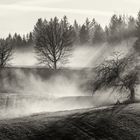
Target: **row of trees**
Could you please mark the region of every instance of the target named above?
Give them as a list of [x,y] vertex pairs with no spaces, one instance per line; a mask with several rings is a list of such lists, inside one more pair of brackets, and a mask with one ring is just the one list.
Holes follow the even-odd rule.
[[[131,38],[136,36],[136,21],[132,16],[118,15],[115,14],[111,17],[109,25],[104,28],[98,23],[97,23],[95,19],[89,20],[88,17],[82,25],[81,25],[75,20],[73,25],[71,25],[75,33],[75,36],[72,37],[75,39],[74,44],[77,45],[85,45],[83,44],[94,45],[100,43],[106,42],[111,43],[117,43],[122,41],[123,40]],[[33,34],[34,31],[22,36],[19,34],[16,33],[12,36],[11,34],[6,38],[10,40],[11,44],[17,48],[20,48],[29,46],[33,44],[35,44]]]
[[118,15],[118,17],[115,13],[111,18],[109,25],[107,26],[103,29],[100,24],[97,23],[94,18],[91,22],[88,18],[87,18],[85,22],[82,26],[80,25],[75,21],[74,22],[74,27],[76,34],[76,44],[88,44],[92,45],[105,42],[112,43],[118,43],[124,40],[128,39],[132,37],[135,37],[136,21],[132,16],[126,17],[128,16],[122,15]]
[[100,24],[97,23],[94,18],[91,22],[88,17],[83,25],[79,25],[76,20],[75,20],[73,25],[70,24],[66,16],[64,16],[64,18],[60,20],[56,17],[52,19],[48,20],[44,19],[38,19],[37,23],[36,24],[32,33],[27,34],[27,35],[22,37],[19,35],[15,33],[13,36],[9,35],[5,40],[5,42],[9,41],[7,42],[14,48],[25,46],[33,44],[35,47],[39,62],[44,64],[51,68],[56,69],[58,65],[66,63],[67,59],[70,54],[70,51],[73,45],[93,44],[97,44],[105,42],[112,43],[120,42],[123,40],[125,40],[133,37],[137,37],[138,40],[136,42],[134,46],[135,49],[138,50],[140,42],[140,13],[138,14],[138,18],[136,21],[132,16],[128,17],[120,15],[119,16],[115,15],[112,16],[109,25],[105,27],[105,29],[102,28]]
[[10,41],[9,42],[13,47],[18,49],[25,48],[28,46],[32,45],[34,41],[33,40],[33,34],[31,31],[30,33],[22,36],[19,34],[16,33],[12,36],[10,33],[6,39],[6,40]]

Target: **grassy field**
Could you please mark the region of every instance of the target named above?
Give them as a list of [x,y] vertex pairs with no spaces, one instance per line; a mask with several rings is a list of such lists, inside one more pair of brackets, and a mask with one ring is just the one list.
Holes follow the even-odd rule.
[[125,105],[121,105],[113,107],[101,108],[96,109],[90,108],[92,109],[84,109],[69,111],[65,111],[50,113],[34,114],[30,116],[26,117],[10,119],[0,120],[0,140],[140,140],[140,105],[138,102],[137,104]]
[[[67,68],[63,69],[59,69],[55,71],[51,69],[49,69],[45,67],[37,67],[39,68],[29,67],[26,68],[22,67],[5,67],[7,68],[3,68],[0,72],[0,93],[17,93],[22,92],[26,85],[32,84],[32,82],[36,82],[40,81],[45,83],[48,80],[53,79],[57,77],[65,79],[67,81],[79,81],[75,84],[81,88],[86,88],[88,79],[92,78],[92,73],[93,70],[88,68],[82,69],[71,69]],[[34,86],[33,84],[32,86]]]
[[[75,96],[58,98],[57,100],[53,100],[51,106],[52,107],[59,110],[75,109],[75,110],[67,111],[51,112],[47,112],[47,104],[44,104],[46,101],[43,96],[44,102],[39,96],[39,100],[36,96],[36,94],[33,94],[35,97],[30,98],[27,92],[22,94],[18,91],[23,91],[23,88],[30,84],[32,88],[37,85],[31,83],[36,81],[44,83],[53,76],[60,76],[67,80],[68,78],[69,83],[76,81],[81,84],[76,84],[81,91],[85,91],[88,79],[93,77],[91,74],[93,70],[87,69],[78,70],[66,69],[55,71],[45,68],[6,68],[1,71],[0,78],[0,90],[1,96],[11,97],[5,104],[6,109],[12,106],[14,101],[19,99],[20,105],[16,102],[13,104],[17,107],[19,106],[20,111],[20,115],[14,115],[18,110],[11,110],[11,111],[6,120],[6,116],[0,118],[0,140],[140,140],[140,103],[128,105],[118,105],[113,107],[109,106],[102,108],[88,108],[94,106],[100,106],[99,102],[91,96]],[[30,115],[26,112],[32,108],[42,107],[43,103],[43,108],[43,112]],[[24,105],[21,109],[22,101],[24,104],[24,97],[25,99],[27,109]],[[103,103],[103,101],[101,105],[107,105],[108,103]],[[9,96],[12,92],[14,96]],[[21,115],[26,115],[25,114],[29,116],[24,117]],[[77,108],[85,108],[86,109],[76,109]],[[35,101],[38,103],[34,106]],[[31,103],[34,105],[31,108]],[[27,93],[27,96],[23,95]],[[15,94],[17,94],[16,99]],[[7,101],[7,97],[6,100],[1,101]],[[29,104],[27,104],[28,102],[29,99]],[[42,104],[39,104],[41,101]],[[55,85],[51,83],[51,85]],[[94,104],[97,102],[98,104]],[[11,117],[14,116],[14,118]]]

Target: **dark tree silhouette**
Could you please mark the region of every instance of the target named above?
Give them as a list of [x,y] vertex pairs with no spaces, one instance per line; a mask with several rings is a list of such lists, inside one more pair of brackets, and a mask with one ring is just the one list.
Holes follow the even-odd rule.
[[136,37],[140,38],[140,12],[139,10],[136,22]]
[[96,68],[96,75],[95,80],[93,85],[94,87],[94,92],[103,88],[112,88],[121,91],[120,93],[124,93],[124,90],[127,91],[129,99],[127,99],[131,102],[135,102],[135,88],[138,83],[139,85],[138,72],[136,69],[136,65],[134,65],[135,60],[133,59],[136,58],[132,55],[129,55],[125,57],[121,58],[118,58],[121,56],[118,54],[114,54],[116,55],[112,58],[114,59],[106,60]]
[[79,36],[80,26],[76,20],[74,20],[74,24],[73,25],[75,33],[75,39],[74,44],[76,45],[80,44],[80,40]]
[[125,36],[127,36],[125,37],[129,39],[131,37],[135,37],[136,35],[136,21],[134,17],[130,16],[128,19],[127,31]]
[[82,25],[80,30],[79,33],[80,44],[92,44],[92,40],[93,36],[92,37],[93,33],[93,29],[96,22],[95,19],[91,19],[93,20],[91,21],[87,18],[84,24]]
[[140,11],[139,11],[136,23],[136,35],[137,39],[135,43],[134,44],[134,48],[139,54],[140,52]]
[[100,24],[96,24],[94,27],[94,33],[92,41],[93,44],[101,43],[105,41],[105,36],[104,31],[101,26]]
[[39,62],[45,64],[49,67],[57,70],[58,64],[66,62],[68,57],[70,53],[71,47],[74,41],[74,37],[75,33],[73,28],[68,22],[66,16],[61,20],[60,22],[56,16],[54,19],[50,19],[50,21],[45,21],[47,20],[41,21],[43,20],[39,19],[34,29],[35,46],[36,54],[37,52]]
[[29,45],[31,48],[34,42],[33,41],[33,36],[31,31],[30,33],[22,36],[19,34],[16,33],[12,36],[10,33],[6,39],[7,41],[8,39],[9,45],[10,43],[13,47],[14,48],[18,50],[22,49],[20,50],[25,49],[29,49]]
[[6,66],[7,64],[8,66],[8,62],[12,59],[12,46],[9,42],[9,40],[7,40],[1,39],[0,42],[0,68],[2,68]]
[[114,14],[111,18],[108,28],[107,26],[105,27],[106,39],[109,43],[118,43],[122,41],[130,38],[134,38],[135,36],[135,32],[136,32],[135,28],[136,20],[131,16],[128,17],[124,15],[118,15]]
[[80,44],[84,44],[88,43],[89,39],[89,32],[86,27],[87,26],[83,25],[82,26],[80,30],[79,36],[80,40]]

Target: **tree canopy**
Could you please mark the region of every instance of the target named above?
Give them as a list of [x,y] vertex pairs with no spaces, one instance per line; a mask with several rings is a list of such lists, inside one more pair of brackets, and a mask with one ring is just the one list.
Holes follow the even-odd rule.
[[63,64],[66,63],[66,62],[75,38],[75,35],[74,28],[68,23],[66,15],[64,18],[59,21],[59,20],[56,16],[54,19],[50,19],[50,21],[39,19],[34,29],[35,47],[36,52],[38,57],[39,62],[44,64],[51,68],[56,69],[57,69],[59,64]]

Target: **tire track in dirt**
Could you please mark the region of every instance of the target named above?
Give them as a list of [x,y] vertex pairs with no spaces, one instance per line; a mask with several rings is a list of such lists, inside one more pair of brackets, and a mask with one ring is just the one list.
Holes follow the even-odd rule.
[[85,123],[78,121],[76,122],[71,122],[72,125],[78,129],[76,130],[78,130],[84,135],[88,136],[89,139],[87,140],[96,140],[95,137],[94,132],[93,134],[94,130],[93,132],[94,128],[91,124],[87,123],[83,122]]

